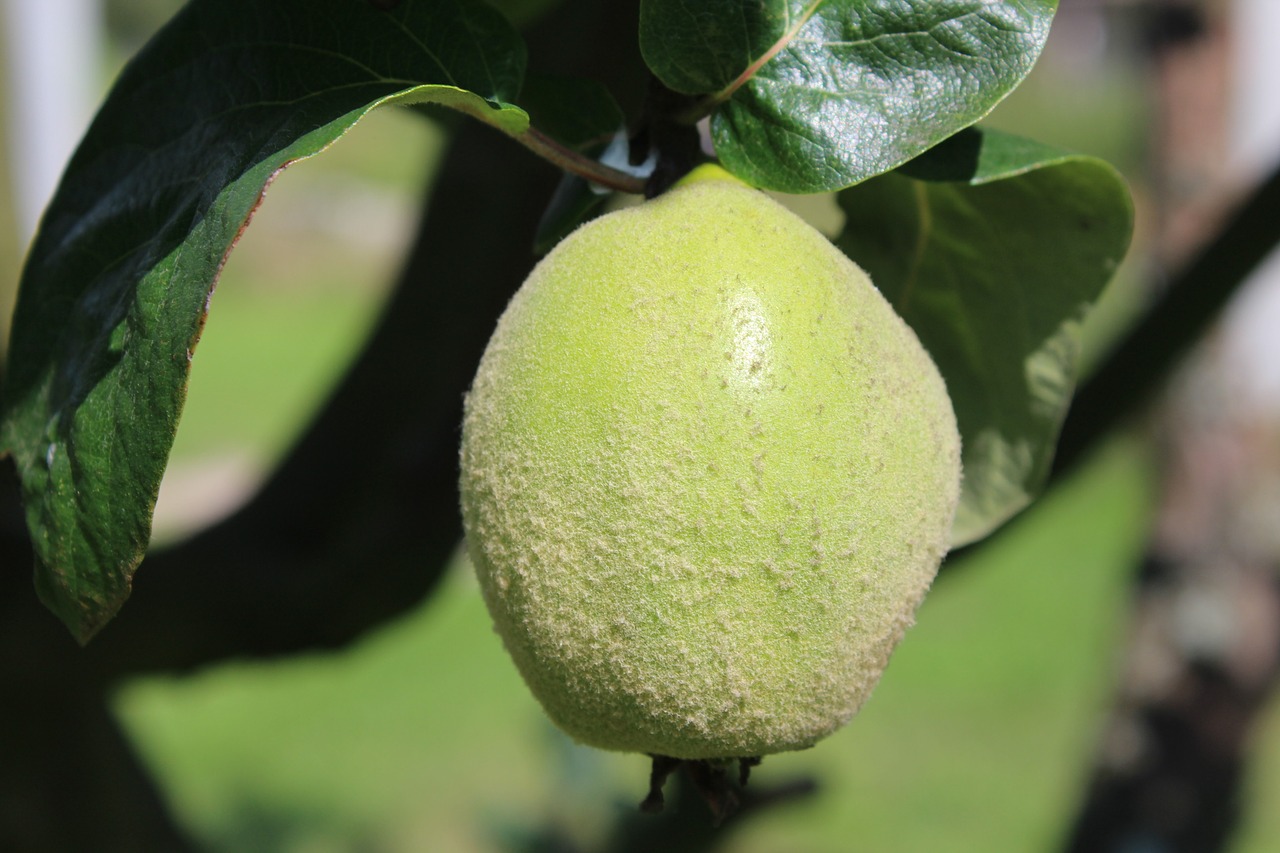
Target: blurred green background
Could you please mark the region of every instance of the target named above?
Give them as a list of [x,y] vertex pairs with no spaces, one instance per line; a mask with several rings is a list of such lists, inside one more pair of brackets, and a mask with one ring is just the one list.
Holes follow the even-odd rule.
[[[459,559],[442,589],[419,609],[343,651],[268,662],[230,663],[182,677],[148,678],[119,686],[116,711],[184,827],[214,851],[492,851],[526,849],[536,839],[560,834],[588,847],[644,796],[648,761],[575,747],[547,723],[500,647],[465,563]],[[726,835],[723,849],[738,851],[1034,851],[1054,849],[1075,811],[1114,681],[1134,560],[1142,550],[1153,493],[1151,466],[1139,437],[1113,440],[1068,482],[1027,512],[995,547],[945,570],[871,701],[852,724],[811,751],[768,758],[752,779],[763,787],[810,774],[820,782],[818,795],[755,818]],[[223,274],[193,369],[189,400],[157,514],[158,538],[169,541],[229,511],[254,488],[305,423],[374,320],[441,148],[443,132],[414,113],[378,113],[326,154],[291,169],[278,180]],[[992,116],[992,124],[1113,160],[1141,188],[1145,135],[1141,70],[1111,55],[1104,70],[1081,70],[1052,38],[1048,54],[1029,82]],[[1250,782],[1250,801],[1236,850],[1274,852],[1280,835],[1280,793],[1280,708],[1272,708]],[[172,0],[109,4],[104,86],[124,56],[177,6]],[[6,318],[21,260],[7,167],[0,170],[0,294]],[[1089,331],[1093,353],[1122,325],[1141,300],[1131,265]]]

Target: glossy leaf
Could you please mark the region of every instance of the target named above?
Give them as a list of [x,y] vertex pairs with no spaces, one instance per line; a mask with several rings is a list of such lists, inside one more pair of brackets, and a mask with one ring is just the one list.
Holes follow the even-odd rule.
[[464,111],[516,136],[527,128],[527,114],[509,105],[521,84],[524,44],[501,16],[482,3],[463,0],[398,3],[388,12],[354,0],[192,0],[125,70],[74,156],[44,220],[24,271],[13,330],[0,427],[0,449],[13,453],[20,473],[28,524],[37,556],[36,583],[40,595],[83,643],[121,607],[148,541],[152,510],[184,397],[189,366],[219,269],[273,177],[284,167],[327,148],[377,105],[432,102]]
[[1081,323],[1124,257],[1132,230],[1132,205],[1123,179],[1104,161],[1066,153],[1002,133],[969,129],[898,171],[875,178],[838,195],[848,220],[836,243],[863,268],[923,341],[944,375],[962,434],[964,481],[953,537],[955,546],[979,540],[1029,503],[1042,486],[1049,471],[1057,436],[1076,382]]
[[646,59],[664,84],[685,94],[705,94],[704,109],[712,111],[711,132],[717,154],[727,169],[753,185],[791,193],[823,192],[849,186],[900,165],[984,116],[1027,75],[1047,37],[1057,0],[753,0],[711,0],[697,5],[677,0],[646,0],[641,12]]

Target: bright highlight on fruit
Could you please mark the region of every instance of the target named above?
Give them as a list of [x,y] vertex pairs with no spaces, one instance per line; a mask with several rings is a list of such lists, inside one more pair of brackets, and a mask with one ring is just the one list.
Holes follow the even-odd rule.
[[921,344],[861,271],[819,233],[777,203],[714,166],[702,168],[658,199],[599,218],[575,231],[538,265],[505,311],[489,344],[466,402],[460,491],[469,547],[495,626],[528,685],[554,722],[582,744],[680,759],[743,758],[808,747],[849,720],[871,691],[927,589],[947,548],[959,487],[959,438],[946,388]]

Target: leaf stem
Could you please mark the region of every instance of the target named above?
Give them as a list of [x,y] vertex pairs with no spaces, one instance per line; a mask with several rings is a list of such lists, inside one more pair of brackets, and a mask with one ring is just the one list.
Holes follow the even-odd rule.
[[606,165],[565,146],[534,127],[530,126],[526,131],[512,137],[536,154],[559,168],[589,181],[616,191],[634,194],[644,194],[646,182],[641,178]]

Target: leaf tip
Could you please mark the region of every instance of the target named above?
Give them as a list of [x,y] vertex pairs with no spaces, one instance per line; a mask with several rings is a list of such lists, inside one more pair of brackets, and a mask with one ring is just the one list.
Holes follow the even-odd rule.
[[122,591],[113,595],[78,594],[64,580],[55,569],[37,560],[35,575],[35,585],[38,598],[65,626],[80,646],[85,646],[117,615],[131,591],[131,585],[126,585]]

